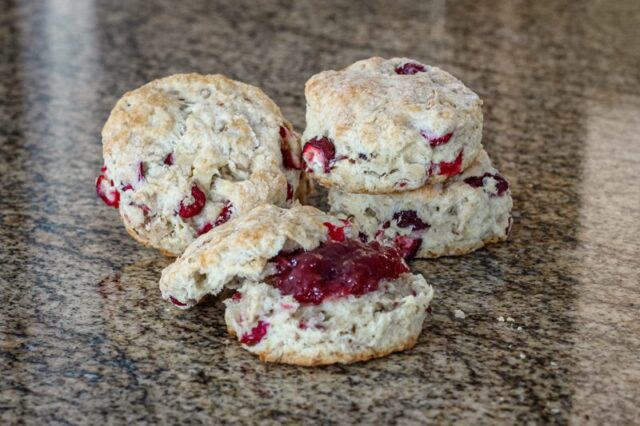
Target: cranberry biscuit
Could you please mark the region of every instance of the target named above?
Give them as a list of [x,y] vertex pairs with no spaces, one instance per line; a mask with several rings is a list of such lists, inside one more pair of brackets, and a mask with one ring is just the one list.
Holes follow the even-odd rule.
[[227,306],[225,318],[229,332],[237,337],[244,348],[258,355],[265,361],[304,365],[314,365],[365,360],[412,347],[417,340],[433,291],[421,275],[413,275],[397,249],[374,242],[366,244],[357,240],[357,230],[347,222],[339,220],[312,207],[296,205],[288,211],[270,205],[258,207],[242,217],[221,226],[196,240],[175,263],[164,270],[160,282],[163,297],[183,309],[196,303],[206,294],[218,294],[223,287],[239,289],[224,302]]
[[442,181],[461,172],[470,165],[481,149],[482,118],[481,99],[457,79],[440,69],[405,58],[384,59],[375,57],[357,62],[340,71],[326,71],[315,75],[306,83],[305,92],[307,102],[306,127],[303,136],[303,161],[308,172],[323,185],[354,193],[386,193],[416,189],[426,184]]
[[350,295],[325,299],[319,304],[299,302],[292,294],[285,294],[277,288],[265,283],[247,283],[225,302],[227,306],[225,318],[229,332],[237,337],[244,348],[260,357],[262,361],[312,366],[325,364],[358,362],[409,349],[415,345],[420,334],[433,291],[421,275],[406,272],[393,279],[381,281],[376,289],[360,295]]
[[461,174],[443,183],[428,185],[416,190],[383,195],[349,194],[333,189],[328,193],[332,213],[344,218],[348,217],[359,226],[363,240],[377,240],[386,244],[396,245],[407,257],[431,258],[440,256],[465,254],[490,243],[506,240],[511,223],[512,200],[508,183],[493,166],[484,149],[472,165]]
[[151,82],[123,96],[115,106],[102,132],[105,165],[96,183],[97,192],[108,205],[119,208],[127,231],[139,242],[158,249],[169,255],[177,256],[199,235],[263,203],[271,203],[283,206],[290,205],[295,197],[300,177],[299,138],[274,102],[258,88],[217,75],[179,74]]

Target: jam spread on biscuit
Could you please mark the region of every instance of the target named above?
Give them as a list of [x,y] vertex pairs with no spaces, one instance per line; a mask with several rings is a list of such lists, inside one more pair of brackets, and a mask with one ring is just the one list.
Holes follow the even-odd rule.
[[282,294],[291,295],[300,303],[319,304],[325,299],[354,295],[359,296],[376,290],[381,280],[393,280],[409,270],[401,255],[395,248],[383,246],[377,242],[364,243],[358,240],[329,241],[314,249],[306,252],[299,250],[292,253],[282,253],[271,260],[275,262],[277,272],[266,280],[278,288]]

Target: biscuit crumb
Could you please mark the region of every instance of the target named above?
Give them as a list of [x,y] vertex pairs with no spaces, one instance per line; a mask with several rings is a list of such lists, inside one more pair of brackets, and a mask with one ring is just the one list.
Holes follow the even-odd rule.
[[507,317],[506,320],[508,322],[514,322],[515,320],[511,317]]
[[500,316],[496,319],[500,322],[504,322],[505,320],[503,316]]
[[466,317],[465,313],[461,310],[460,309],[456,309],[454,312],[455,319],[456,318],[461,319],[465,319]]

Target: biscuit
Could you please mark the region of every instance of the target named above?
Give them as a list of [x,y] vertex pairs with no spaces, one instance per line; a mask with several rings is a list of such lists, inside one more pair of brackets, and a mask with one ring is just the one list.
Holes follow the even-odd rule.
[[128,232],[142,244],[156,248],[168,255],[177,256],[199,235],[261,204],[269,203],[284,206],[290,205],[297,194],[300,177],[299,138],[274,102],[258,88],[217,75],[178,74],[151,82],[126,94],[118,101],[102,131],[104,164],[96,183],[96,190],[105,203],[118,208]]
[[357,231],[346,223],[313,207],[296,204],[290,209],[284,209],[271,205],[262,205],[234,220],[213,229],[195,240],[175,262],[163,270],[159,284],[163,299],[170,301],[175,305],[184,309],[191,307],[207,295],[217,295],[224,288],[238,288],[243,280],[258,281],[263,278],[268,261],[282,251],[289,251],[300,248],[310,251],[329,238],[344,238],[357,236]]
[[473,164],[461,174],[439,184],[428,185],[416,190],[391,194],[368,195],[364,194],[348,194],[331,188],[329,195],[330,212],[339,217],[348,218],[358,226],[363,240],[377,240],[385,244],[396,245],[407,257],[430,258],[449,255],[461,255],[477,249],[489,243],[505,240],[509,233],[512,221],[510,214],[513,205],[508,183],[492,165],[487,153],[483,150]]
[[265,283],[245,283],[232,298],[226,299],[225,319],[230,334],[237,336],[244,348],[258,355],[262,361],[311,366],[336,363],[350,363],[384,356],[393,352],[409,349],[417,342],[433,292],[422,276],[406,273],[396,280],[383,282],[378,289],[358,297],[352,295],[345,297],[326,300],[319,305],[299,303],[292,295],[284,295],[277,289]]
[[376,57],[357,62],[340,71],[325,71],[311,77],[306,83],[305,94],[307,102],[306,127],[302,137],[303,144],[302,155],[305,168],[321,185],[353,193],[388,193],[416,189],[428,183],[440,182],[458,174],[468,167],[482,149],[481,140],[483,118],[480,98],[460,81],[441,69],[406,58],[384,59]]

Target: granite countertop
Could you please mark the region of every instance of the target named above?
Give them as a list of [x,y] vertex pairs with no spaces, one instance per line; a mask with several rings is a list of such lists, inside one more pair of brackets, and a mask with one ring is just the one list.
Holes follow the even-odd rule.
[[[384,424],[453,423],[476,424],[638,424],[640,415],[640,3],[632,0],[614,2],[488,1],[305,2],[115,1],[0,1],[0,424],[259,423]],[[226,335],[219,301],[182,312],[160,300],[157,281],[168,260],[153,250],[142,248],[127,235],[115,210],[106,208],[94,194],[94,179],[101,165],[100,129],[119,95],[151,79],[178,72],[222,73],[263,87],[300,130],[304,125],[303,84],[311,74],[375,55],[412,57],[450,70],[484,98],[484,146],[512,184],[515,222],[510,240],[466,256],[412,263],[437,290],[432,312],[417,346],[412,351],[361,364],[310,368],[262,364]],[[456,308],[466,312],[465,320],[454,317]],[[313,202],[323,206],[323,192]]]

